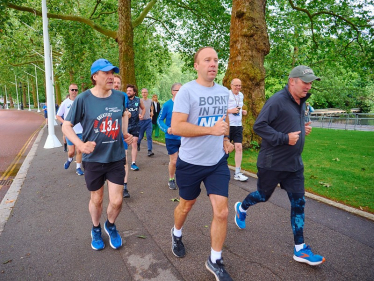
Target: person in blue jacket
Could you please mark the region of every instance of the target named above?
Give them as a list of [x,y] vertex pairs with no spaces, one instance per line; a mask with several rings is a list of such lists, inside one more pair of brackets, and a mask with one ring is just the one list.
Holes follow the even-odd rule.
[[175,96],[176,96],[179,90],[182,85],[181,83],[174,83],[171,88],[172,98],[166,102],[163,106],[157,119],[157,123],[160,128],[165,134],[165,142],[169,157],[169,164],[168,168],[169,172],[169,180],[168,185],[171,190],[176,190],[177,188],[175,181],[176,162],[177,162],[179,148],[181,144],[181,136],[173,135],[171,127],[172,112],[173,110]]

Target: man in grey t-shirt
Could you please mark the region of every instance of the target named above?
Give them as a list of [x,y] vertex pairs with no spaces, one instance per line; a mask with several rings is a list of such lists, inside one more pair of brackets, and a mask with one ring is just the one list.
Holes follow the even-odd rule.
[[140,109],[140,114],[143,116],[140,116],[139,126],[140,128],[139,133],[139,137],[137,142],[137,146],[138,152],[140,149],[140,144],[144,136],[144,133],[146,133],[148,150],[148,157],[155,155],[152,151],[152,123],[153,111],[152,100],[148,99],[148,89],[144,88],[141,91],[141,93],[143,98],[141,100],[145,108],[143,113],[143,109]]
[[213,82],[218,72],[218,55],[212,47],[203,47],[195,54],[194,65],[197,72],[197,79],[183,85],[175,99],[171,127],[174,134],[182,137],[176,168],[176,178],[179,189],[180,201],[174,212],[174,226],[171,233],[173,254],[178,257],[185,257],[185,250],[182,240],[182,228],[189,212],[193,206],[201,191],[200,186],[203,181],[212,205],[214,214],[211,226],[211,254],[205,265],[208,270],[215,275],[217,280],[233,280],[224,268],[221,254],[227,230],[228,202],[228,185],[230,178],[230,174],[227,164],[228,153],[232,151],[234,146],[229,142],[229,122],[227,114],[229,93],[228,89]]

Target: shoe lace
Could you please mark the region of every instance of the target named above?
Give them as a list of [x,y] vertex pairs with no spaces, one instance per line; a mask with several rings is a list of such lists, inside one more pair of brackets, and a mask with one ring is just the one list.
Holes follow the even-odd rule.
[[216,260],[217,268],[217,272],[220,273],[218,274],[222,276],[228,273],[226,271],[224,268],[225,265],[224,264],[223,259],[218,259],[220,260]]
[[182,241],[182,237],[177,237],[173,235],[174,239],[174,243],[178,250],[179,250],[184,246]]
[[93,235],[93,240],[97,241],[100,240],[101,236],[101,230],[99,229],[95,230],[97,229],[93,229],[93,233],[92,237]]

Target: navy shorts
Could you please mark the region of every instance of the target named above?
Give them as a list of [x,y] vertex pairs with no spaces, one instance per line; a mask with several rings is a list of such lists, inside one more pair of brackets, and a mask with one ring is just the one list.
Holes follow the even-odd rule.
[[258,191],[260,191],[268,195],[272,194],[279,183],[282,189],[286,190],[287,192],[294,193],[305,193],[304,184],[304,168],[301,169],[295,172],[277,171],[270,170],[258,167],[258,171],[257,176],[258,176],[257,187]]
[[[66,137],[65,137],[67,145],[72,146],[75,144],[73,143]],[[82,134],[77,134],[77,136],[78,136],[81,141],[82,139]]]
[[168,155],[170,155],[174,154],[179,151],[179,147],[181,146],[181,140],[171,139],[165,138],[166,148],[168,152]]
[[225,154],[215,166],[203,166],[190,164],[182,160],[178,157],[176,165],[176,179],[179,190],[180,197],[186,200],[194,200],[200,195],[201,189],[201,182],[203,182],[205,186],[208,195],[213,194],[228,197],[228,187],[230,179],[230,173],[227,162],[228,154]]
[[96,191],[100,189],[104,184],[106,179],[115,184],[122,185],[124,184],[125,171],[124,166],[126,163],[126,158],[122,158],[124,159],[114,162],[107,163],[89,162],[84,161],[82,162],[84,169],[84,173],[87,189],[90,191]]
[[139,134],[140,128],[141,127],[138,126],[134,127],[128,128],[128,133],[132,135],[134,136],[132,137],[139,137]]
[[235,143],[242,143],[243,137],[243,127],[241,126],[230,126],[230,142],[233,141]]

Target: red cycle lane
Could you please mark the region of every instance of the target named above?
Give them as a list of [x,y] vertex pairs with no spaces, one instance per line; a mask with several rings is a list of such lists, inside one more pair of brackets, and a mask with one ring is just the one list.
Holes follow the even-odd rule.
[[5,195],[31,147],[35,139],[45,120],[42,114],[33,111],[19,110],[8,110],[2,109],[0,112],[0,203]]

